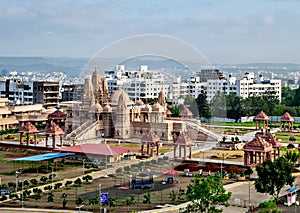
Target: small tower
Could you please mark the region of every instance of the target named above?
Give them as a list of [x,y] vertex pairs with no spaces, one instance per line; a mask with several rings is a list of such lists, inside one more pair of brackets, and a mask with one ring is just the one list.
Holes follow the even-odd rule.
[[128,98],[124,91],[122,91],[119,97],[118,101],[118,105],[116,111],[115,131],[115,138],[119,138],[123,139],[131,137],[130,136],[130,123],[129,110],[128,110],[126,101]]

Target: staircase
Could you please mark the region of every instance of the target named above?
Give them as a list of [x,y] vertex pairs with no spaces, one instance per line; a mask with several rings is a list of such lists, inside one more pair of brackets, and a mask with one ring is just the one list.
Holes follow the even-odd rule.
[[198,134],[201,133],[209,137],[218,141],[222,139],[222,135],[220,134],[215,133],[214,131],[210,130],[206,127],[203,127],[200,121],[196,120],[188,120],[186,126],[187,124],[188,132],[189,136],[193,139],[197,139],[198,138]]
[[90,133],[91,130],[96,128],[99,122],[98,121],[94,122],[91,120],[89,120],[87,121],[77,128],[70,133],[66,136],[66,139],[69,140],[73,138],[78,139],[76,140],[80,140],[80,138],[83,138],[85,134]]

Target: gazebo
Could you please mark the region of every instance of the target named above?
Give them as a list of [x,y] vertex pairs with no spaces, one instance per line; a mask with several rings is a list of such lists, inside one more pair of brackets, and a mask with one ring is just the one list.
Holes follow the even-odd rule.
[[171,117],[172,113],[168,108],[166,111],[166,117]]
[[[154,154],[154,146],[156,146],[157,154],[158,156],[159,154],[159,146],[160,138],[152,131],[147,131],[149,132],[145,133],[141,139],[141,155],[144,155],[144,145],[148,146],[147,147],[147,149],[146,154],[151,156],[152,158]],[[151,153],[150,150],[150,145],[151,147]]]
[[46,128],[46,147],[48,147],[48,139],[50,135],[52,138],[52,148],[54,149],[56,146],[56,136],[59,135],[60,139],[60,146],[64,145],[63,144],[63,140],[62,139],[64,132],[58,125],[53,122],[50,122]]
[[180,117],[183,118],[192,118],[193,114],[187,107],[183,109],[180,113]]
[[288,129],[286,130],[291,131],[293,129],[293,125],[294,119],[288,112],[285,112],[283,116],[280,119],[280,128],[281,130],[285,130],[286,128],[286,122],[288,125]]
[[189,156],[190,160],[192,156],[192,152],[191,148],[193,144],[194,145],[193,141],[188,137],[187,133],[183,132],[181,132],[174,142],[173,147],[174,145],[174,159],[178,158],[177,157],[176,154],[176,150],[179,145],[179,158],[183,157],[182,156],[181,150],[183,146],[183,148],[184,154],[183,159],[186,159],[186,151],[187,153],[186,147],[189,147]]
[[57,108],[57,110],[52,113],[48,115],[48,122],[51,122],[52,121],[58,125],[63,128],[64,126],[64,121],[66,120],[67,114],[59,110],[59,108]]
[[274,160],[278,157],[276,156],[280,157],[280,150],[281,144],[278,138],[275,137],[275,134],[268,133],[266,140],[268,143],[272,144],[272,146],[274,150],[273,154],[274,158]]
[[[254,139],[253,139],[245,144],[244,147],[244,165],[247,166],[254,164],[263,163],[266,159],[272,160],[272,154],[273,148],[271,143],[269,143],[257,134]],[[274,154],[274,160],[276,156]]]
[[263,128],[267,128],[268,126],[268,121],[269,119],[267,115],[262,111],[255,117],[256,125],[256,129],[257,129],[261,128],[260,123],[262,120],[263,124]]
[[23,143],[23,138],[22,138],[24,133],[28,134],[27,135],[27,146],[29,146],[30,142],[30,134],[33,134],[34,136],[34,145],[38,144],[37,143],[37,135],[36,135],[39,131],[37,129],[32,123],[28,121],[19,131],[20,135],[20,145],[24,144]]

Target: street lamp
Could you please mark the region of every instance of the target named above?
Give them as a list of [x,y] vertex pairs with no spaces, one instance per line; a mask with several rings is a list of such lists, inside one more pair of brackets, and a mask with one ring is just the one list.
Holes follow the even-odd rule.
[[53,177],[54,179],[53,174],[53,166],[50,166],[51,170],[51,185],[53,189]]
[[23,172],[19,171],[17,171],[15,172],[16,178],[16,186],[15,191],[17,195],[18,182],[18,178],[21,174]]
[[84,161],[85,163],[85,159],[82,159],[83,167],[82,168],[82,172],[84,176],[84,171],[85,167],[83,166],[85,166]]
[[82,206],[75,207],[78,208],[78,213],[80,213],[81,208],[85,205],[80,205]]
[[22,182],[22,192],[21,190],[22,202],[21,200],[22,204],[21,202],[22,208],[24,208],[24,191],[23,193],[24,187],[24,179]]
[[100,207],[99,212],[101,213],[101,188],[102,184],[100,182],[99,187],[99,203]]

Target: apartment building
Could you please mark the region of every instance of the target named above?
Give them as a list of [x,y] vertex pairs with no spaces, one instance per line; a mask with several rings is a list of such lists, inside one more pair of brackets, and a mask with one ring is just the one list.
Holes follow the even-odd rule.
[[59,83],[57,82],[37,82],[37,81],[33,83],[33,91],[34,91],[33,95],[34,99],[34,103],[38,103],[43,105],[44,108],[51,108],[57,106],[59,102]]
[[267,94],[272,94],[277,96],[280,102],[281,100],[281,80],[275,79],[266,79],[261,75],[260,75],[256,78],[255,79],[254,73],[249,73],[247,72],[242,79],[238,80],[237,83],[237,93],[239,97],[245,98],[255,96],[263,96]]

